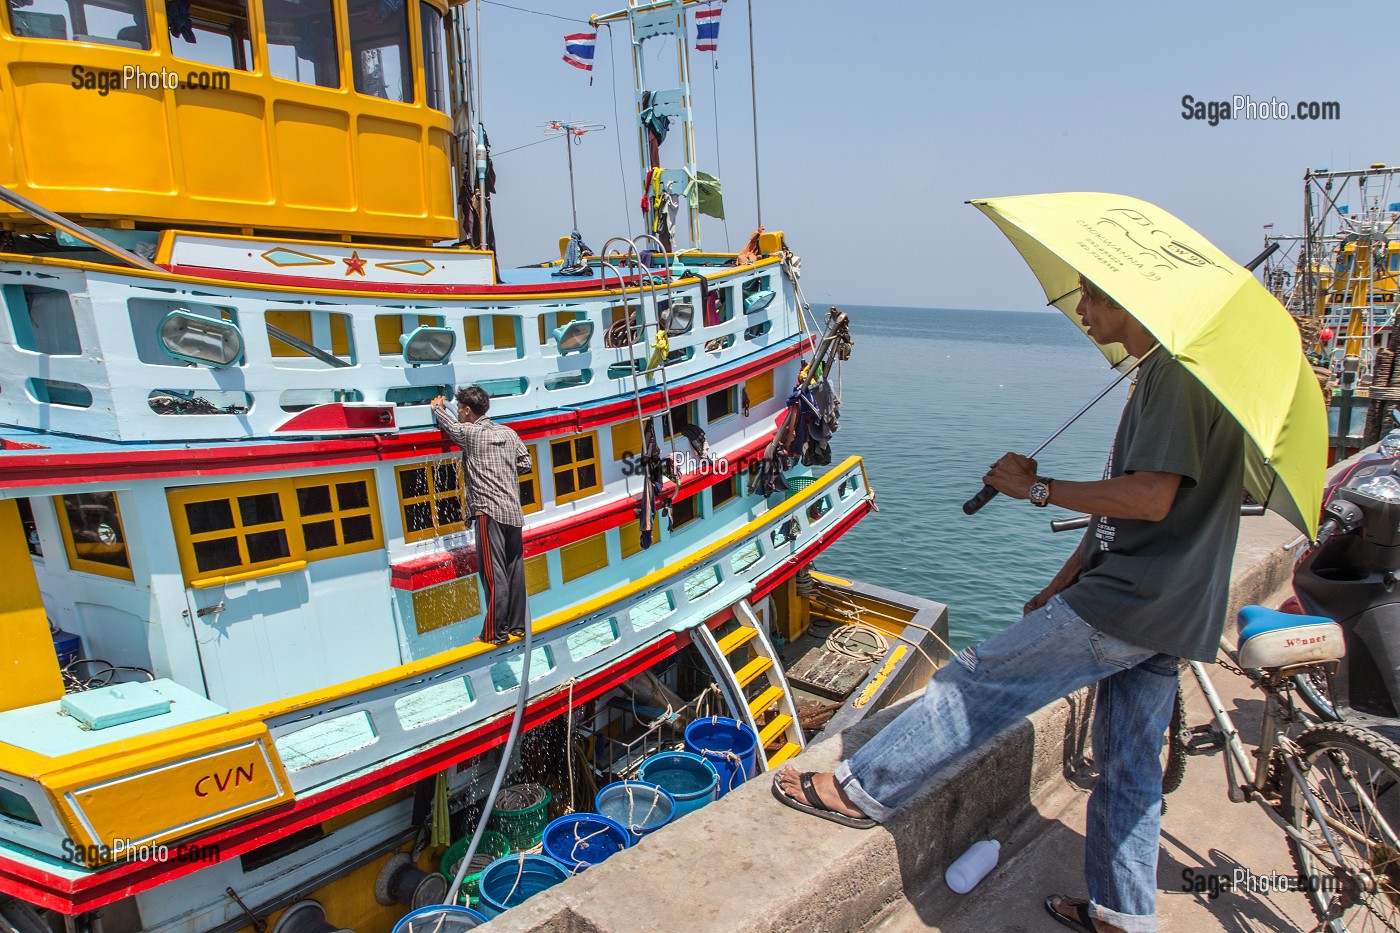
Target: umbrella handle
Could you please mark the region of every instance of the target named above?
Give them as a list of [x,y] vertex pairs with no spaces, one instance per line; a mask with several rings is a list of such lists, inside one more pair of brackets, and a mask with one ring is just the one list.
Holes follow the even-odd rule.
[[984,485],[980,491],[963,504],[962,509],[965,514],[971,515],[977,512],[998,494],[998,490],[989,485]]

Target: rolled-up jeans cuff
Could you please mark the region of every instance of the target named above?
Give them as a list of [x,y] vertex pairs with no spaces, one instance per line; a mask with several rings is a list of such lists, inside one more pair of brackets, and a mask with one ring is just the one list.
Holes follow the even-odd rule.
[[836,782],[845,792],[856,806],[869,817],[881,823],[885,822],[894,812],[869,795],[860,785],[858,780],[852,772],[847,761],[841,761],[834,771]]
[[1158,922],[1156,916],[1133,915],[1116,912],[1095,903],[1091,900],[1089,904],[1089,913],[1095,918],[1118,928],[1127,933],[1158,933]]

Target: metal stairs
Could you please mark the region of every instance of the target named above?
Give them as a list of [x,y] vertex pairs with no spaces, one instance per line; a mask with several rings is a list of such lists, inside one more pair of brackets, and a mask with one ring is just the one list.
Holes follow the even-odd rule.
[[741,600],[733,606],[737,627],[718,639],[706,625],[694,629],[694,639],[730,707],[758,736],[758,763],[766,770],[776,767],[801,751],[806,745],[792,694],[768,635],[747,600]]

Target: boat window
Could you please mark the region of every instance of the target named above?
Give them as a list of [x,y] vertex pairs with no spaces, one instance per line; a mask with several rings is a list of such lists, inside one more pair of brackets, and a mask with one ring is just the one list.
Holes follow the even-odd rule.
[[773,370],[769,370],[757,376],[752,377],[745,382],[745,391],[748,397],[749,406],[755,406],[772,398],[774,394],[774,379]]
[[727,322],[733,318],[733,306],[730,296],[733,290],[729,287],[710,290],[706,299],[703,315],[704,326],[713,326]]
[[550,589],[551,583],[546,554],[540,554],[524,560],[524,565],[527,595],[532,596]]
[[144,50],[150,48],[146,9],[142,0],[101,0],[97,2],[79,2],[75,0],[37,0],[26,4],[12,1],[8,5],[11,30],[17,37],[68,40]]
[[729,475],[711,487],[712,510],[735,500],[738,496],[738,478],[734,475]]
[[669,508],[669,517],[668,530],[673,532],[691,523],[699,517],[698,496],[693,495],[686,498],[673,502]]
[[16,501],[29,552],[32,556],[42,557],[43,553],[37,530],[37,525],[34,518],[33,509],[30,499],[26,498],[20,498]]
[[446,49],[442,14],[428,3],[420,3],[420,18],[422,45],[424,61],[425,94],[427,105],[444,113],[449,113],[449,103],[447,97],[448,78]]
[[772,326],[772,321],[764,321],[758,324],[745,328],[744,335],[744,340],[753,340],[768,333]]
[[712,565],[694,573],[685,579],[684,586],[687,601],[693,602],[717,587],[722,581],[718,566]]
[[81,355],[82,349],[71,299],[66,291],[38,286],[5,285],[0,291],[7,309],[16,344],[22,349],[50,355]]
[[172,53],[179,58],[227,69],[252,71],[253,59],[247,0],[194,0],[181,15],[175,11],[184,4],[167,3],[167,17],[170,28]]
[[597,431],[552,441],[550,445],[551,463],[556,503],[566,503],[590,495],[601,490],[602,486],[598,458]]
[[392,101],[413,103],[412,63],[409,49],[407,7],[401,0],[348,0],[348,12],[354,87],[358,93]]
[[263,0],[269,72],[278,78],[336,89],[341,86],[336,31],[332,0]]
[[162,415],[224,415],[245,413],[252,407],[252,398],[248,393],[238,390],[182,389],[156,388],[148,394],[148,405],[153,412]]
[[412,542],[463,531],[465,529],[460,478],[460,461],[455,457],[402,467],[396,471],[405,542]]
[[519,483],[520,499],[523,513],[528,514],[540,511],[542,507],[539,480],[539,448],[535,445],[526,445],[531,455],[531,469],[527,473],[519,475]]
[[[463,318],[464,345],[467,352],[476,352],[507,349],[516,351],[516,355],[520,356],[516,331],[518,318],[508,315],[471,315]],[[489,345],[485,342],[487,337],[491,338]]]
[[707,419],[709,423],[713,423],[736,413],[738,408],[737,401],[737,387],[731,387],[708,395],[706,399]]
[[70,566],[74,570],[129,580],[134,580],[116,496],[112,491],[59,496],[55,499],[59,521]]
[[448,583],[416,591],[411,595],[416,631],[421,635],[465,620],[480,613],[482,609],[477,577],[473,575],[455,580]]
[[[476,702],[469,678],[459,676],[418,690],[395,701],[395,712],[403,729],[410,730],[448,718],[471,707]],[[425,592],[434,592],[468,582],[475,591],[475,578],[467,578]],[[416,608],[420,593],[414,593],[414,603]]]
[[604,336],[604,346],[611,348],[627,346],[638,342],[642,335],[641,328],[637,326],[638,306],[634,305],[612,306],[606,310],[607,329]]
[[362,391],[351,389],[289,389],[282,392],[279,398],[279,406],[283,411],[291,413],[300,412],[317,405],[339,403],[355,403],[365,401]]
[[296,478],[171,489],[167,495],[186,582],[192,583],[214,575],[269,569],[296,560],[312,561],[377,549],[382,546],[376,508],[377,499],[372,472],[360,472],[317,476],[314,480]]
[[36,378],[26,380],[26,389],[33,400],[39,403],[65,406],[77,408],[90,408],[93,402],[92,393],[85,385],[59,380]]
[[288,341],[268,331],[269,344],[272,357],[293,362],[300,368],[335,368],[328,362],[295,343],[303,343],[327,355],[338,358],[352,366],[355,362],[354,343],[350,325],[350,317],[347,313],[304,310],[268,310],[265,315],[267,324],[286,333],[294,340]]
[[736,574],[745,571],[763,557],[762,545],[755,540],[750,542],[731,556],[730,561],[731,570]]
[[688,402],[672,408],[663,418],[662,431],[667,440],[682,437],[682,433],[685,427],[696,423],[695,402]]
[[605,534],[599,533],[560,548],[562,571],[562,580],[566,583],[606,567],[608,562]]

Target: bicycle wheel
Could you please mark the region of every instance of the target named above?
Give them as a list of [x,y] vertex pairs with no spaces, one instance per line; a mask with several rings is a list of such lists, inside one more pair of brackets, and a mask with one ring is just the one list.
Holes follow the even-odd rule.
[[1293,682],[1300,698],[1313,714],[1325,721],[1334,722],[1342,721],[1331,702],[1329,684],[1325,674],[1318,670],[1294,675]]
[[[1282,773],[1282,816],[1324,855],[1318,857],[1290,837],[1289,843],[1299,880],[1316,916],[1333,931],[1400,930],[1400,837],[1400,747],[1368,730],[1354,726],[1327,723],[1311,726],[1296,738],[1303,760],[1296,762],[1317,805],[1328,833],[1324,833],[1291,770]],[[1330,834],[1341,857],[1335,856],[1326,836]]]

